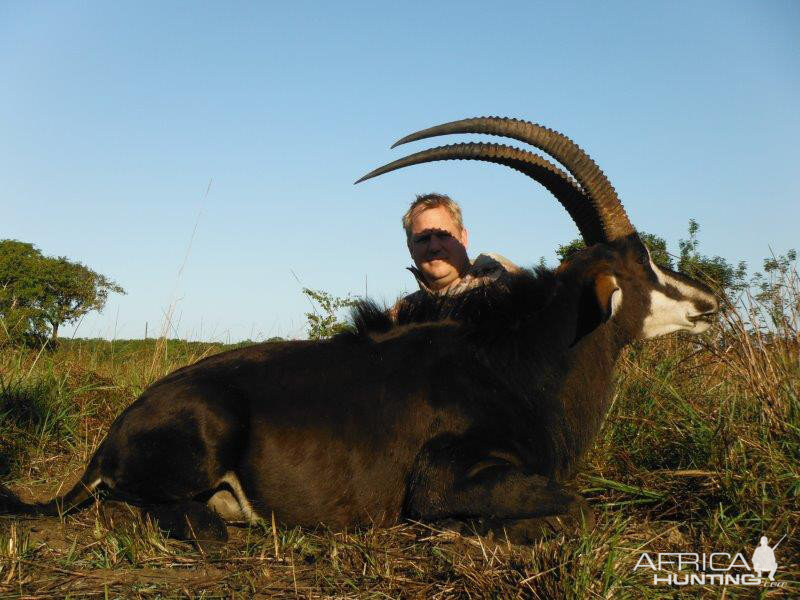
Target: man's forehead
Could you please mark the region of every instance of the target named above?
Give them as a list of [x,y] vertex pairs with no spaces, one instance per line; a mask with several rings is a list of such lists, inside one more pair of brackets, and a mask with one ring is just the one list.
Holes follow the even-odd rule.
[[412,233],[418,233],[424,231],[434,231],[436,230],[452,232],[458,229],[455,220],[449,210],[443,206],[438,206],[434,207],[425,207],[412,213]]
[[440,227],[427,227],[419,230],[414,230],[412,233],[412,238],[416,240],[429,237],[433,235],[446,236],[453,237],[453,231]]

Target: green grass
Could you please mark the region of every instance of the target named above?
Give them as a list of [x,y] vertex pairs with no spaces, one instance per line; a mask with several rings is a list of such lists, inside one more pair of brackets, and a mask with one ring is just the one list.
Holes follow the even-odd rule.
[[[791,597],[800,593],[800,341],[791,302],[782,327],[754,332],[746,309],[728,313],[722,325],[702,339],[671,337],[630,347],[618,363],[616,397],[603,429],[576,482],[597,511],[598,525],[592,533],[576,538],[557,537],[530,547],[511,547],[504,541],[437,531],[424,524],[403,524],[393,528],[346,532],[275,527],[269,522],[246,528],[230,528],[232,541],[218,553],[208,555],[187,544],[167,538],[150,522],[123,507],[112,515],[101,505],[62,519],[19,519],[0,516],[0,597],[254,597],[486,597],[588,598]],[[114,417],[149,384],[174,369],[226,348],[220,345],[168,340],[129,341],[67,340],[54,352],[7,349],[0,351],[0,470],[3,482],[42,498],[55,492],[63,480],[76,477]],[[742,552],[748,560],[762,532],[774,541],[787,534],[776,554],[783,588],[695,587],[688,589],[653,587],[647,574],[632,571],[641,552]]]

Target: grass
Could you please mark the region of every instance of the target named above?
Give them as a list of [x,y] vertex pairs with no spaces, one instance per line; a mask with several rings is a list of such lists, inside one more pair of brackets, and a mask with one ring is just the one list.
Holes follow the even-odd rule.
[[[280,527],[268,522],[245,528],[230,528],[231,543],[213,556],[164,536],[158,528],[125,505],[100,505],[61,519],[23,519],[0,516],[0,597],[202,598],[297,597],[407,598],[494,597],[575,598],[795,597],[800,595],[800,299],[796,276],[780,292],[784,301],[776,315],[773,299],[745,297],[738,306],[730,306],[719,326],[701,339],[676,336],[631,346],[620,360],[613,407],[576,483],[597,510],[598,525],[592,533],[576,538],[557,537],[530,547],[513,547],[502,541],[439,531],[425,524],[405,523],[392,528],[342,532]],[[31,498],[55,493],[65,479],[76,478],[114,417],[151,383],[168,372],[227,347],[162,339],[145,341],[66,340],[54,353],[7,349],[0,352],[0,471],[3,481]],[[777,578],[785,587],[748,588],[736,586],[653,587],[652,573],[633,569],[642,552],[742,552],[748,561],[762,533],[773,543],[786,534],[776,553],[779,566]]]

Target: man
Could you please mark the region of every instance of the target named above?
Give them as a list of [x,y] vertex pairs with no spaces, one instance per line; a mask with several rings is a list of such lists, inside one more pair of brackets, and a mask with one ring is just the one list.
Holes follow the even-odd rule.
[[[425,294],[458,294],[479,285],[498,280],[520,269],[515,265],[498,254],[482,254],[470,262],[467,252],[468,234],[463,224],[460,206],[446,195],[432,193],[418,196],[401,219],[406,233],[408,249],[416,267],[409,268],[417,280],[420,290],[405,297],[402,301],[412,301]],[[397,310],[397,304],[392,312]]]

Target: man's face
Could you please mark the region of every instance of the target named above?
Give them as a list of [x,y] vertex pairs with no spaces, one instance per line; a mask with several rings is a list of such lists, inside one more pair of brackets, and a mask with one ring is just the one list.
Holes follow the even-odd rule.
[[445,288],[465,273],[469,265],[467,250],[468,237],[466,230],[457,226],[448,210],[443,205],[416,212],[412,218],[411,232],[408,242],[409,251],[416,266],[422,273],[426,282],[431,289],[437,290]]

